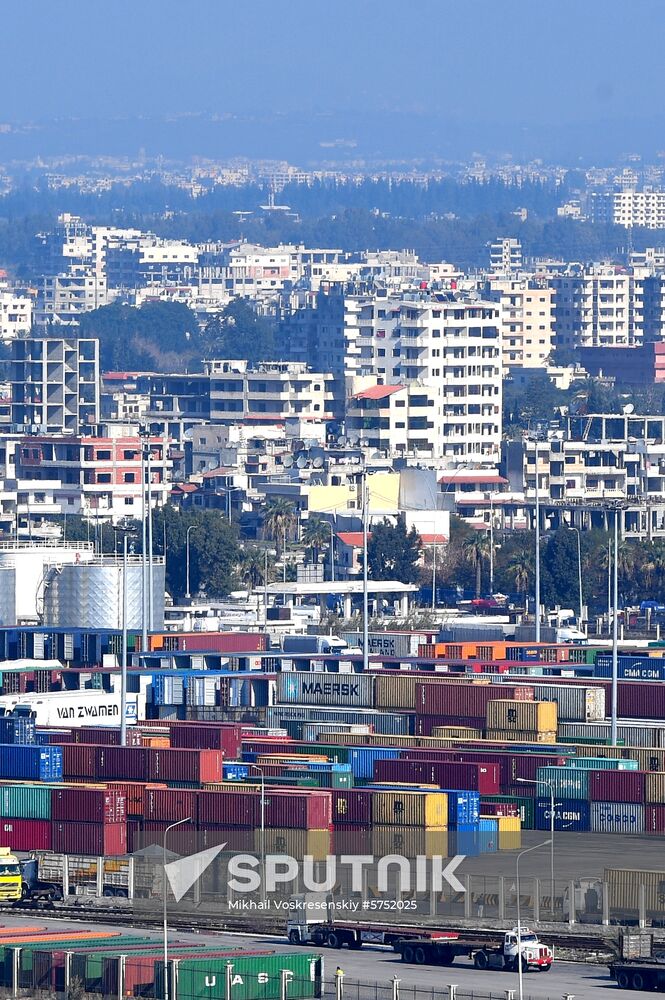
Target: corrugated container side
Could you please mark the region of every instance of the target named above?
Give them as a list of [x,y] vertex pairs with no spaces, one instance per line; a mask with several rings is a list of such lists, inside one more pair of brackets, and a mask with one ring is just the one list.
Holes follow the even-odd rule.
[[373,793],[372,806],[372,821],[374,826],[417,827],[422,829],[443,830],[448,827],[448,796],[441,792],[378,791]]
[[370,827],[372,820],[372,793],[361,789],[332,789],[332,821],[334,827],[347,824],[353,824]]
[[[537,768],[536,781],[541,782],[548,782],[552,786],[555,796],[565,799],[580,799],[587,800],[589,796],[589,777],[594,773],[583,769],[574,769],[554,767]],[[537,787],[536,791],[542,794],[546,790],[549,794],[549,789],[546,784],[542,784]]]
[[619,771],[602,770],[590,772],[589,785],[589,797],[591,801],[623,803],[643,803],[645,799],[645,773],[638,771]]
[[441,715],[485,721],[488,702],[498,699],[513,699],[521,701],[533,700],[533,687],[526,685],[517,685],[434,683],[424,682],[416,685],[414,706],[419,714]]
[[38,745],[2,744],[0,748],[0,778],[16,780],[59,781],[63,779],[63,751],[62,746],[42,746]]
[[557,731],[557,706],[555,702],[549,701],[540,701],[530,702],[504,699],[492,700],[487,703],[486,717],[487,729],[502,730],[530,731],[539,733]]
[[[417,827],[397,826],[376,826],[371,833],[367,853],[377,857],[384,857],[396,854],[407,858],[430,857],[438,855],[444,858],[450,856],[450,833],[446,830],[424,830]],[[351,845],[347,853],[361,853]]]
[[443,761],[424,761],[380,760],[375,762],[374,775],[376,781],[416,781],[426,784],[434,783],[447,788],[467,789],[488,794],[497,794],[500,789],[500,773],[498,764],[488,763],[467,763]]
[[374,706],[374,675],[366,674],[348,674],[290,671],[278,673],[276,680],[276,698],[278,703],[301,705],[322,705],[369,708]]
[[292,789],[281,791],[267,789],[265,799],[265,826],[275,829],[293,829],[330,830],[332,825],[332,798],[330,790],[316,790]]
[[196,820],[198,813],[197,799],[194,791],[183,789],[154,789],[147,787],[144,796],[145,819],[152,821],[177,821],[188,818]]
[[4,818],[0,822],[0,846],[10,848],[15,851],[52,850],[52,825],[50,821],[41,819]]
[[97,747],[95,777],[103,779],[125,780],[143,782],[151,780],[149,772],[148,763],[150,754],[157,752],[146,748],[124,747]]
[[52,788],[38,784],[15,784],[0,785],[0,817],[47,820],[51,818],[51,806]]
[[242,751],[242,724],[223,725],[206,725],[199,723],[190,724],[182,723],[170,726],[171,747],[176,748],[207,749],[220,750],[224,753],[224,758],[233,760],[239,757]]
[[[581,799],[563,799],[555,800],[555,831],[584,832],[591,829],[590,806],[589,802]],[[551,830],[551,801],[549,797],[538,797],[535,801],[535,828],[539,830]]]
[[53,788],[51,801],[52,817],[54,821],[62,821],[102,823],[123,823],[127,820],[126,799],[121,791],[114,789],[68,788]]
[[665,804],[648,804],[645,808],[645,831],[648,833],[665,834]]
[[231,827],[256,828],[260,822],[259,811],[259,795],[255,793],[239,795],[223,791],[206,791],[198,793],[198,823],[200,828],[208,824]]
[[52,821],[52,848],[56,853],[73,854],[80,854],[105,857],[127,854],[126,823],[110,824],[106,823],[57,822]]
[[651,804],[665,804],[665,772],[661,771],[649,772],[645,774],[645,802]]
[[148,781],[182,782],[197,784],[205,782],[221,782],[223,778],[222,765],[222,752],[217,750],[159,749],[149,749],[148,754]]
[[629,803],[601,802],[592,802],[590,806],[591,816],[591,832],[624,833],[628,834],[645,832],[645,808],[643,804]]

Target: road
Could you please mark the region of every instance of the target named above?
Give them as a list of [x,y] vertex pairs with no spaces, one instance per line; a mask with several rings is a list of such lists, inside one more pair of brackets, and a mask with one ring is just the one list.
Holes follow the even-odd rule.
[[[327,982],[331,982],[336,966],[340,965],[346,976],[345,1000],[357,1000],[359,995],[353,984],[357,981],[368,983],[389,983],[395,975],[400,979],[401,1000],[442,1000],[446,997],[448,984],[456,984],[463,999],[473,991],[479,996],[492,994],[493,1000],[505,997],[508,990],[513,989],[517,998],[517,974],[501,972],[479,972],[467,961],[458,959],[452,967],[424,967],[404,964],[391,950],[379,947],[367,947],[358,952],[324,950]],[[599,1000],[624,993],[610,980],[607,967],[556,961],[548,974],[531,972],[524,976],[524,1000],[558,1000],[563,996],[572,995],[578,1000]],[[172,931],[169,941],[229,947],[250,948],[265,947],[280,952],[292,953],[294,949],[281,938],[270,935],[192,933]],[[60,930],[71,928],[75,921],[50,918],[37,910],[28,915],[2,914],[2,923],[5,927],[42,926]],[[86,919],[86,928],[106,931],[119,929],[105,922],[91,923]],[[653,997],[653,992],[631,991],[629,995],[636,998]],[[145,931],[146,937],[160,941],[160,933],[151,929]]]

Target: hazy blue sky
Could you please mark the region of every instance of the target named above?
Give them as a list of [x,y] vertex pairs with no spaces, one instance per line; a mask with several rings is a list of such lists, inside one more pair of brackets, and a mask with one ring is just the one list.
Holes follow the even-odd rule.
[[416,110],[513,123],[545,121],[555,124],[616,116],[647,116],[661,112],[665,2],[661,0],[327,0],[111,0],[6,0],[2,5],[2,56],[0,63],[1,120],[12,121],[65,115],[106,116],[194,111],[363,110]]

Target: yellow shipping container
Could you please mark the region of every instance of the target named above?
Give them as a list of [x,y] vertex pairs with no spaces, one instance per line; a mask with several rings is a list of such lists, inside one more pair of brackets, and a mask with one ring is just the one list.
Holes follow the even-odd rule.
[[645,801],[649,804],[661,804],[665,803],[665,771],[657,771],[655,772],[649,772],[646,776],[646,782]]
[[446,792],[384,791],[373,793],[372,803],[373,825],[417,827],[424,830],[447,830],[448,798]]
[[468,739],[473,740],[482,739],[483,735],[483,730],[469,727],[441,726],[434,726],[432,730],[431,736],[437,738],[449,738]]
[[487,741],[493,741],[497,743],[515,742],[541,744],[555,744],[557,741],[557,734],[555,731],[547,732],[500,730],[487,730]]
[[604,869],[603,880],[608,883],[610,912],[614,909],[639,912],[640,885],[645,885],[645,903],[647,914],[662,916],[665,884],[665,871],[658,871],[627,869]]
[[498,820],[498,833],[499,831],[498,844],[499,850],[516,850],[521,848],[521,821],[519,817],[507,816],[494,817]]
[[506,699],[488,701],[486,713],[487,730],[511,730],[525,732],[551,732],[557,730],[557,706],[556,702],[519,701]]
[[371,835],[371,853],[376,859],[393,854],[402,855],[408,858],[414,858],[418,856],[432,857],[434,855],[449,857],[448,831],[421,830],[414,828],[404,828],[392,826],[384,826],[373,829]]
[[[265,849],[268,854],[286,854],[300,860],[304,855],[310,855],[316,860],[324,860],[328,854],[333,854],[333,837],[330,831],[324,830],[285,830],[265,829]],[[254,832],[254,852],[260,854],[262,847],[261,830],[257,828]]]

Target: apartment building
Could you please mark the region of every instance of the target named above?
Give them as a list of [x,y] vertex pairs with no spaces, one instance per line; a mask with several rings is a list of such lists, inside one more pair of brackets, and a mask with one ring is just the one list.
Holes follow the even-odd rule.
[[28,296],[15,294],[14,292],[0,288],[0,339],[4,342],[12,341],[17,337],[29,333],[32,327],[33,309],[32,301]]
[[210,418],[212,422],[225,424],[243,422],[258,424],[271,424],[293,418],[316,421],[330,421],[340,419],[343,413],[344,401],[344,383],[329,371],[313,372],[303,363],[281,362],[264,362],[252,370],[244,360],[213,360],[205,363],[205,372],[210,378]]
[[521,242],[515,238],[499,238],[490,245],[490,270],[498,274],[509,274],[513,272],[519,272],[522,268],[522,249]]
[[364,389],[350,397],[347,403],[345,427],[349,440],[373,451],[378,451],[387,456],[410,456],[440,458],[443,453],[442,397],[438,387],[414,385],[377,385]]
[[550,284],[554,291],[556,344],[568,347],[628,346],[642,343],[644,327],[644,293],[642,277],[626,269],[612,265],[597,265],[550,277]]
[[555,326],[554,295],[553,289],[529,277],[514,278],[490,278],[486,286],[487,298],[500,302],[502,309],[502,359],[504,368],[544,368],[554,348]]
[[33,428],[41,433],[78,433],[100,422],[99,343],[96,339],[23,338],[12,343],[11,379],[12,387],[11,422],[15,428],[29,430]]

